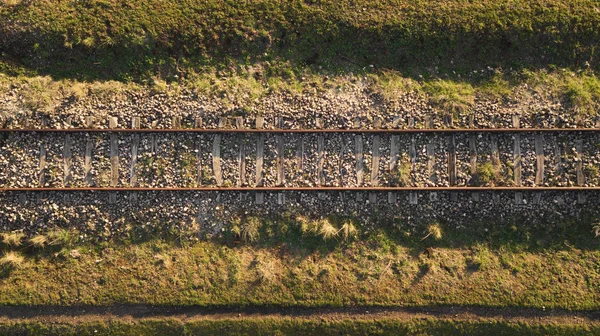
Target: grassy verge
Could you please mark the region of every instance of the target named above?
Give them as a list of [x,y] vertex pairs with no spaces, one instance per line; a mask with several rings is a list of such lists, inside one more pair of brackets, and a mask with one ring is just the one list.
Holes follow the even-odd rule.
[[563,66],[583,65],[586,61],[595,69],[598,63],[595,56],[600,29],[600,15],[595,1],[538,0],[534,1],[519,0],[504,4],[485,0],[468,1],[392,1],[370,0],[357,3],[353,1],[301,1],[254,0],[241,2],[211,1],[131,0],[125,3],[110,1],[80,1],[76,2],[4,0],[0,3],[0,50],[5,70],[14,67],[62,78],[136,80],[158,75],[164,78],[174,79],[186,75],[189,69],[201,70],[203,66],[214,64],[224,65],[231,60],[244,64],[282,59],[309,66],[321,66],[335,71],[368,67],[385,68],[409,72],[413,76],[433,74],[441,69],[462,72],[490,67],[515,68],[535,68],[552,64]]
[[509,223],[472,225],[467,228],[455,228],[436,223],[413,228],[382,224],[380,228],[365,227],[342,220],[261,220],[248,218],[227,226],[223,241],[187,242],[174,234],[175,240],[159,240],[156,232],[147,232],[146,237],[133,230],[127,242],[111,241],[99,243],[79,242],[79,234],[61,230],[27,240],[16,233],[4,235],[3,255],[0,278],[0,305],[96,305],[129,304],[223,306],[263,306],[267,305],[304,307],[370,305],[393,306],[470,305],[477,306],[555,308],[579,310],[599,309],[600,253],[589,223],[565,221],[536,228]]
[[[600,106],[600,78],[592,71],[572,71],[565,69],[503,72],[498,69],[475,74],[462,79],[436,78],[414,80],[396,71],[385,70],[367,71],[352,75],[329,75],[325,72],[306,69],[293,69],[290,63],[270,64],[261,62],[250,69],[230,69],[218,71],[213,68],[203,73],[196,73],[187,79],[176,82],[167,82],[157,77],[144,84],[113,81],[96,81],[90,82],[26,75],[12,76],[0,75],[0,97],[16,90],[19,98],[17,102],[19,108],[44,114],[55,114],[57,108],[64,108],[72,104],[95,100],[108,101],[132,99],[133,94],[146,96],[163,95],[174,101],[183,95],[208,98],[221,104],[225,110],[231,110],[233,114],[255,109],[260,110],[263,99],[274,95],[301,96],[320,96],[326,94],[345,94],[363,95],[378,98],[388,110],[397,109],[402,103],[403,97],[408,94],[415,95],[432,106],[439,113],[467,114],[472,112],[477,101],[507,102],[528,104],[531,99],[562,104],[560,113],[582,115],[596,114]],[[268,75],[256,76],[256,73],[273,72]]]
[[361,319],[341,319],[275,318],[227,318],[215,320],[209,319],[183,321],[175,319],[143,319],[135,322],[114,320],[109,322],[103,321],[91,321],[80,323],[58,323],[46,324],[39,322],[0,323],[0,332],[5,335],[156,335],[214,335],[218,334],[231,335],[355,335],[486,335],[586,335],[598,333],[600,329],[597,325],[551,324],[497,321],[491,320],[469,321],[457,321],[442,319],[411,319],[403,320],[387,318]]

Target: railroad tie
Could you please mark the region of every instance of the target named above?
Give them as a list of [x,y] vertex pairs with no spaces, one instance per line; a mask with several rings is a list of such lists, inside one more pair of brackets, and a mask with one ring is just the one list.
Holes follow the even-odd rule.
[[[513,162],[514,176],[514,184],[517,186],[521,186],[522,184],[521,180],[522,168],[521,141],[520,134],[515,132],[514,137]],[[520,126],[520,117],[516,114],[512,114],[512,121],[513,127],[518,129]],[[515,204],[519,205],[523,204],[523,192],[515,192]]]
[[[118,134],[115,132],[110,132],[110,161],[111,165],[110,184],[111,187],[116,187],[119,182],[119,165],[118,142]],[[116,129],[118,126],[117,117],[109,117],[109,129]]]
[[223,185],[223,181],[221,165],[221,140],[222,134],[215,134],[213,138],[212,157],[212,161],[213,175],[217,186],[220,187]]
[[542,134],[538,133],[539,134],[535,134],[535,142],[536,166],[535,185],[540,186],[544,184],[544,139]]
[[584,186],[585,184],[585,178],[583,170],[583,140],[578,138],[575,142],[575,163],[577,186]]
[[456,152],[455,135],[451,134],[447,136],[448,146],[448,168],[449,186],[457,186],[457,175],[456,156]]
[[[245,136],[241,134],[239,141],[238,164],[239,177],[237,182],[237,186],[241,186],[246,185],[246,157]],[[243,117],[236,117],[236,129],[244,129]]]
[[[585,186],[586,181],[583,169],[583,159],[584,161],[583,152],[583,140],[578,138],[575,142],[576,156],[575,155],[576,163],[576,170],[577,186]],[[586,203],[585,195],[581,190],[577,195],[577,201],[580,205]]]
[[[261,132],[257,137],[256,160],[255,183],[255,187],[262,187],[264,182],[263,179],[264,148],[265,139],[263,134]],[[264,118],[260,116],[255,119],[255,129],[264,129]],[[264,194],[261,192],[257,192],[255,196],[255,204],[264,204]]]
[[[470,173],[473,178],[477,172],[477,138],[475,134],[471,134],[468,141],[469,143],[469,153],[470,169]],[[479,196],[480,196],[478,192],[473,192],[472,195],[472,199],[475,203],[479,201]]]
[[[393,176],[397,174],[397,170],[399,157],[399,135],[392,135],[390,138],[390,158],[388,170],[390,176]],[[396,194],[392,192],[388,192],[388,204],[396,204],[397,201]],[[392,124],[394,128],[398,127],[400,118],[395,116],[393,124]]]
[[[110,135],[110,161],[111,165],[110,184],[111,187],[115,187],[118,185],[119,175],[119,166],[118,143],[118,136],[116,132],[112,132]],[[118,128],[118,122],[116,117],[109,117],[109,128],[114,129]],[[109,192],[109,204],[116,204],[117,196],[117,192]]]
[[[93,178],[91,173],[92,159],[94,144],[94,139],[90,134],[86,134],[86,144],[84,160],[84,178],[88,186],[93,186]],[[85,117],[85,127],[91,130],[94,126],[94,121],[93,117]]]
[[409,192],[408,196],[409,198],[409,204],[412,205],[417,205],[418,203],[418,194],[415,192]]
[[[71,183],[73,178],[72,173],[72,148],[71,136],[67,133],[65,137],[63,152],[63,169],[64,175],[63,182],[63,186],[67,186]],[[69,127],[71,124],[71,118],[69,117],[66,122]]]
[[38,167],[38,183],[39,187],[44,187],[45,185],[45,178],[47,165],[46,161],[47,155],[45,146],[43,140],[40,144],[39,169]]
[[[275,138],[276,142],[276,164],[277,186],[283,186],[285,182],[284,169],[284,140],[282,134],[277,134]],[[279,129],[283,129],[283,118],[279,116],[275,118],[275,127]],[[285,200],[283,193],[277,193],[277,203],[280,205],[284,204]]]
[[[130,175],[130,186],[134,187],[137,186],[137,176],[136,172],[138,156],[138,152],[140,139],[140,135],[137,133],[132,134],[131,152]],[[133,117],[131,121],[131,129],[140,129],[140,117]]]
[[[371,174],[370,179],[372,187],[378,187],[380,182],[379,181],[380,159],[380,153],[381,141],[380,137],[377,133],[373,136],[371,168]],[[371,192],[369,196],[371,204],[377,204],[377,193]],[[374,129],[381,129],[381,118],[375,118],[374,123]]]
[[[363,142],[363,134],[355,134],[355,156],[356,160],[355,164],[356,176],[356,183],[359,187],[363,185],[364,181],[364,165]],[[353,127],[357,129],[361,127],[360,119],[356,118],[353,123]],[[356,193],[356,201],[361,202],[362,200],[362,193]]]

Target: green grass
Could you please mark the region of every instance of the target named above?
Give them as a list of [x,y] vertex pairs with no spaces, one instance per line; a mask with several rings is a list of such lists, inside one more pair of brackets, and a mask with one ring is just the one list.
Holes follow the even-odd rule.
[[[186,242],[179,237],[168,240],[153,239],[145,242],[72,243],[68,245],[39,247],[25,246],[17,249],[24,258],[18,267],[2,267],[0,274],[0,305],[70,305],[81,304],[98,305],[127,304],[225,306],[263,306],[268,305],[306,307],[365,305],[402,306],[469,305],[473,306],[556,308],[583,310],[600,308],[597,288],[600,284],[598,239],[594,237],[592,224],[578,229],[577,224],[564,228],[565,234],[545,226],[538,231],[512,226],[475,225],[481,232],[470,230],[462,231],[437,223],[435,231],[426,225],[412,233],[404,228],[389,231],[368,229],[355,222],[354,239],[347,239],[340,232],[324,241],[320,221],[303,236],[300,225],[278,220],[261,221],[254,243],[235,232],[221,241]],[[347,220],[329,220],[329,225],[341,231]],[[465,236],[475,240],[469,243]]]
[[243,317],[242,318],[204,319],[191,319],[184,322],[177,319],[142,319],[134,322],[118,320],[108,321],[90,321],[78,323],[61,322],[57,323],[30,322],[4,323],[0,324],[0,333],[5,335],[173,335],[324,335],[463,335],[586,335],[599,333],[600,329],[597,325],[559,324],[552,324],[483,320],[470,322],[441,319],[397,319],[381,317],[373,319],[322,319],[274,317],[265,318]]
[[415,76],[433,76],[484,70],[488,67],[508,69],[537,68],[553,64],[559,66],[583,66],[587,60],[594,70],[598,65],[595,52],[600,31],[600,16],[595,0],[538,0],[534,1],[516,0],[506,3],[483,0],[468,1],[397,1],[369,0],[358,3],[349,0],[300,1],[255,0],[238,2],[218,0],[181,2],[172,0],[89,1],[70,2],[60,1],[33,2],[12,0],[0,4],[0,37],[2,68],[5,72],[49,74],[58,78],[137,80],[148,80],[155,76],[170,80],[186,77],[192,68],[201,74],[204,66],[212,64],[227,69],[229,61],[246,64],[284,60],[309,66],[319,66],[336,71],[352,68],[381,68],[394,69]]
[[[222,104],[231,116],[248,115],[262,109],[262,100],[272,94],[319,96],[325,93],[334,94],[356,93],[362,88],[379,98],[389,108],[397,108],[406,94],[416,95],[435,109],[437,114],[452,114],[456,117],[472,112],[477,99],[489,100],[508,99],[514,103],[518,98],[526,102],[534,93],[550,104],[561,102],[563,106],[562,112],[566,114],[596,114],[600,106],[600,79],[592,72],[577,72],[564,69],[514,72],[506,73],[495,72],[473,80],[456,80],[444,79],[415,80],[393,71],[368,72],[366,78],[359,74],[330,76],[325,73],[303,68],[297,77],[284,78],[277,74],[256,79],[251,73],[259,68],[263,71],[267,64],[256,64],[254,70],[225,71],[218,75],[213,71],[182,81],[169,83],[159,80],[146,84],[124,83],[113,81],[84,82],[69,80],[54,80],[49,77],[6,76],[0,74],[0,96],[8,95],[9,87],[17,90],[20,98],[17,103],[24,109],[48,115],[56,114],[58,107],[94,99],[107,100],[129,100],[132,94],[152,95],[161,93],[175,100],[183,94],[207,97]],[[204,84],[200,85],[197,78],[201,75]]]

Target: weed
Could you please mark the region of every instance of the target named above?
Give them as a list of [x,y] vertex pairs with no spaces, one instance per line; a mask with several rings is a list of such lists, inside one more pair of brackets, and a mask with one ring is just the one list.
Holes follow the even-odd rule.
[[324,240],[329,240],[337,236],[338,232],[338,231],[329,220],[325,219],[323,219],[318,222],[319,230],[318,232]]
[[248,217],[241,225],[241,237],[244,241],[249,242],[253,242],[257,241],[260,235],[261,219],[257,217]]
[[166,93],[168,89],[168,85],[167,85],[166,81],[156,77],[153,77],[150,82],[151,86],[151,91],[153,94],[157,94]]
[[15,6],[21,3],[24,0],[1,0],[0,3],[0,4],[8,6]]
[[275,260],[271,260],[267,261],[262,260],[257,257],[253,262],[255,266],[258,281],[261,283],[272,283],[276,280],[278,271],[276,265]]
[[25,108],[35,111],[44,112],[49,112],[55,99],[60,96],[60,85],[50,77],[36,77],[24,80],[24,83],[21,91],[22,101]]
[[48,242],[48,237],[45,235],[39,234],[29,239],[29,243],[30,242],[32,246],[39,248],[44,247]]
[[587,164],[584,169],[585,171],[585,175],[591,179],[593,179],[592,180],[597,178],[600,176],[599,174],[600,170],[599,169],[596,165],[592,164]]
[[431,103],[439,108],[444,112],[449,112],[456,116],[465,112],[473,105],[475,96],[475,91],[471,84],[446,80],[440,80],[436,81],[428,82],[423,85],[423,89],[428,95]]
[[2,240],[5,244],[12,246],[18,246],[22,243],[21,242],[25,235],[23,232],[19,231],[15,231],[13,232],[3,233],[1,234]]
[[156,262],[156,264],[162,267],[166,268],[170,268],[172,264],[172,261],[171,257],[165,254],[156,253],[153,257]]
[[411,166],[410,162],[404,161],[398,166],[398,182],[400,186],[406,186],[410,185],[410,180],[411,180],[410,176],[411,172]]
[[500,172],[495,168],[491,162],[485,162],[477,165],[476,171],[471,181],[472,185],[483,186],[489,186],[487,185],[493,186],[497,183],[500,178]]
[[564,94],[566,102],[575,109],[577,113],[586,114],[595,114],[598,106],[598,100],[600,96],[600,80],[596,77],[585,75],[581,76],[567,76],[564,85]]
[[358,231],[357,229],[352,222],[346,221],[342,226],[339,231],[340,232],[342,233],[342,236],[345,241],[347,241],[352,238],[354,238],[358,236]]
[[316,221],[313,221],[304,216],[298,215],[296,218],[296,222],[299,224],[301,233],[305,235],[312,233],[316,233],[318,230],[318,226],[316,225]]
[[471,255],[466,258],[467,266],[469,269],[474,270],[485,271],[489,269],[493,266],[492,254],[488,248],[482,245],[478,245],[473,248]]
[[593,224],[592,229],[593,234],[594,232],[595,237],[599,237],[600,235],[600,222],[597,222]]
[[501,98],[510,96],[513,92],[513,88],[508,80],[504,79],[502,73],[498,72],[498,73],[494,74],[491,79],[483,84],[481,88],[481,92],[486,95],[493,97]]
[[48,231],[46,235],[47,235],[49,245],[57,246],[61,246],[68,247],[73,245],[77,240],[76,234],[72,231],[67,229],[59,228],[55,228],[55,229]]
[[426,235],[420,240],[423,241],[426,239],[431,236],[435,240],[440,240],[442,239],[443,231],[441,225],[438,223],[433,223],[428,225],[426,231]]
[[398,103],[400,96],[407,92],[416,91],[420,91],[420,85],[415,81],[409,78],[403,77],[398,71],[384,71],[379,74],[369,74],[368,79],[372,82],[371,86],[373,91],[380,94],[383,99],[391,103]]
[[22,255],[16,252],[12,251],[5,253],[5,255],[1,258],[0,259],[0,265],[5,266],[16,268],[23,266],[25,259]]

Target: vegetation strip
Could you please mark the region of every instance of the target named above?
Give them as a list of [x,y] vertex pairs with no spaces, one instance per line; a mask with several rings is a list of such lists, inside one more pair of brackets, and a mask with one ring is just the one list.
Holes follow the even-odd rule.
[[49,74],[59,78],[138,80],[149,78],[156,74],[171,79],[191,76],[194,68],[201,69],[211,64],[244,63],[256,60],[271,62],[284,58],[299,64],[321,65],[334,70],[351,66],[358,68],[382,67],[411,72],[415,75],[430,67],[461,71],[500,66],[504,68],[540,67],[548,64],[567,65],[590,63],[595,69],[598,61],[594,56],[600,31],[600,18],[595,1],[535,0],[500,3],[484,0],[468,1],[362,1],[300,1],[257,0],[242,2],[209,1],[135,0],[124,3],[105,1],[66,2],[62,1],[34,2],[3,0],[0,4],[0,49],[3,61],[0,66],[10,73],[26,71]]
[[600,327],[595,324],[541,323],[537,321],[525,322],[509,322],[480,319],[476,321],[467,321],[446,319],[415,318],[406,320],[386,317],[370,319],[282,318],[278,317],[254,318],[237,317],[239,318],[209,319],[192,319],[184,321],[168,318],[158,318],[135,320],[94,320],[79,322],[66,321],[55,323],[37,322],[33,321],[0,323],[0,333],[11,335],[96,335],[210,335],[382,335],[494,335],[586,335],[599,333]]
[[201,318],[212,319],[225,319],[234,317],[255,318],[269,318],[276,317],[338,319],[373,319],[385,317],[405,320],[415,318],[428,318],[462,320],[480,319],[510,321],[515,322],[522,321],[534,321],[548,323],[571,323],[575,324],[600,322],[600,311],[596,310],[582,311],[570,311],[558,309],[544,309],[511,307],[499,308],[494,307],[442,306],[418,307],[393,307],[373,306],[334,308],[276,307],[274,306],[222,307],[169,306],[141,305],[88,306],[8,306],[0,307],[0,322],[25,320],[58,322],[67,320],[71,322],[84,321],[92,319],[101,320],[108,320],[116,318],[131,318],[135,319],[150,318],[175,318],[183,320],[192,320]]

